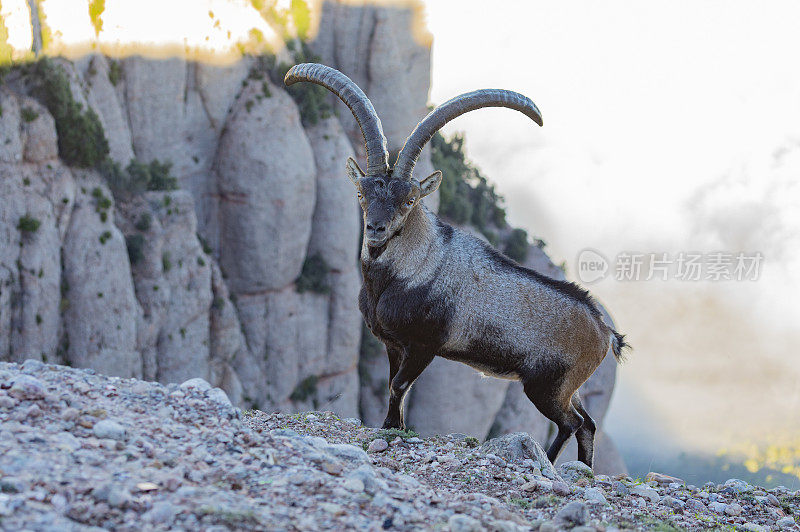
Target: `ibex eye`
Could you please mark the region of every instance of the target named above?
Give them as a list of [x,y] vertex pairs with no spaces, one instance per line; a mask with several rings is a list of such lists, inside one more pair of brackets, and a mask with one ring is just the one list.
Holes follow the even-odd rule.
[[359,200],[362,199],[363,195],[362,194],[359,190],[357,193],[357,196]]
[[415,201],[413,198],[411,199],[410,199],[406,202],[406,206],[410,207],[414,205]]

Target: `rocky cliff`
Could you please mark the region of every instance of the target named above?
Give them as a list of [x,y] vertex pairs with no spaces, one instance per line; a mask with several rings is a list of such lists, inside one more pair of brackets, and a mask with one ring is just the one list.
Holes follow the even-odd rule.
[[[384,414],[388,365],[379,350],[362,348],[362,320],[357,308],[360,216],[352,188],[343,175],[343,163],[348,155],[363,156],[358,128],[345,106],[327,94],[311,114],[308,94],[287,93],[263,57],[245,57],[230,66],[218,66],[179,59],[158,60],[134,56],[117,59],[92,54],[75,61],[52,60],[44,82],[37,68],[19,67],[7,75],[0,92],[0,347],[0,360],[19,361],[32,358],[165,383],[200,377],[225,390],[236,405],[286,412],[321,409],[379,424]],[[318,33],[309,46],[324,62],[345,71],[368,93],[381,117],[393,152],[427,110],[430,70],[430,37],[420,32],[419,9],[323,2]],[[515,383],[481,378],[467,367],[437,360],[415,386],[408,406],[410,423],[423,433],[462,432],[480,437],[524,430],[545,442],[550,428]],[[590,412],[601,421],[608,406],[617,367],[609,356],[582,390]],[[608,438],[599,437],[599,470],[617,471],[624,468]],[[538,247],[532,246],[526,265],[562,279],[563,274]],[[424,176],[434,170],[427,149],[415,170]],[[110,158],[91,164],[80,154],[95,148]],[[298,53],[286,50],[282,61],[300,59]],[[89,127],[94,119],[103,128],[100,133]],[[436,210],[437,196],[427,202]]]

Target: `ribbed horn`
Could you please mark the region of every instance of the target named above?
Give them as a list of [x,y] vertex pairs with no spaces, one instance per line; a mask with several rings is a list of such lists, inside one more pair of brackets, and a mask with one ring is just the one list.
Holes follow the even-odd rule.
[[429,113],[423,120],[419,122],[404,144],[392,171],[392,175],[399,178],[410,179],[412,175],[413,169],[423,148],[436,132],[453,119],[467,112],[486,107],[505,107],[520,111],[542,127],[543,121],[540,112],[533,101],[523,95],[512,91],[496,89],[483,89],[459,95],[442,104]]
[[284,80],[285,85],[289,86],[297,82],[305,81],[310,82],[323,86],[338,96],[350,109],[358,123],[365,141],[367,160],[367,167],[366,174],[371,176],[387,174],[388,170],[388,155],[387,142],[383,132],[381,122],[371,102],[360,88],[349,78],[337,70],[327,66],[315,63],[303,63],[293,66],[287,73]]

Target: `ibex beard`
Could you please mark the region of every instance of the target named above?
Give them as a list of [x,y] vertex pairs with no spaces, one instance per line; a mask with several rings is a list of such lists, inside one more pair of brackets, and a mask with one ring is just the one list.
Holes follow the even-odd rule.
[[328,88],[346,103],[356,117],[364,136],[367,159],[366,173],[349,157],[346,166],[347,175],[354,185],[363,213],[364,234],[361,251],[362,286],[358,304],[370,331],[386,345],[390,368],[388,412],[382,427],[404,429],[404,399],[411,386],[436,355],[466,364],[489,376],[520,381],[530,401],[559,428],[547,456],[554,462],[569,437],[576,434],[579,460],[592,466],[595,424],[581,402],[578,389],[598,367],[610,349],[619,361],[626,345],[624,337],[603,321],[600,311],[588,292],[575,284],[553,279],[521,266],[477,238],[442,221],[420,201],[438,188],[443,176],[439,170],[419,181],[411,175],[422,148],[444,124],[468,111],[495,105],[520,111],[542,126],[541,112],[529,98],[515,92],[493,89],[475,91],[457,96],[433,110],[415,127],[391,168],[381,124],[370,101],[359,87],[339,71],[319,64],[299,64],[286,73],[286,85],[305,80]]

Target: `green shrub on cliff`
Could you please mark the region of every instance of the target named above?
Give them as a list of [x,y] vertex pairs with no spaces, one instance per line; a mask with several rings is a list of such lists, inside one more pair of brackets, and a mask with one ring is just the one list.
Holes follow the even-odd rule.
[[19,218],[17,229],[23,232],[28,233],[32,233],[37,231],[41,224],[41,221],[27,214]]
[[308,291],[321,294],[326,294],[330,292],[330,285],[328,279],[328,275],[330,268],[326,261],[319,254],[315,254],[305,260],[302,269],[300,276],[295,281],[297,293],[302,293]]
[[116,162],[107,157],[100,164],[98,168],[106,180],[115,198],[120,199],[126,199],[146,191],[165,191],[176,190],[178,186],[177,178],[170,174],[172,163],[168,161],[162,162],[155,159],[148,164],[134,159],[124,169]]
[[74,99],[67,74],[62,67],[45,57],[33,64],[30,71],[33,93],[42,101],[54,118],[58,137],[58,149],[60,158],[69,165],[84,168],[96,167],[109,154],[109,146],[98,116],[91,108],[83,109],[83,105]]

